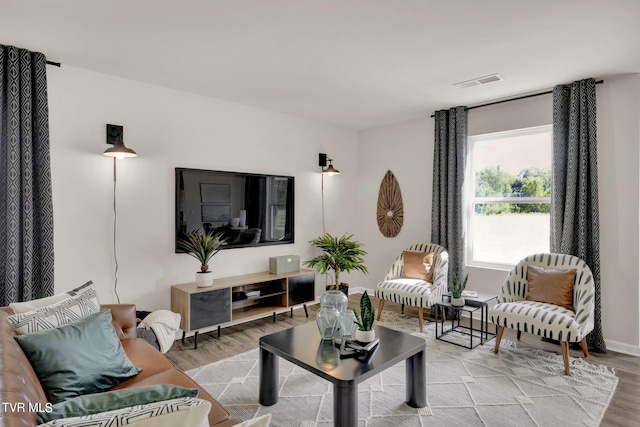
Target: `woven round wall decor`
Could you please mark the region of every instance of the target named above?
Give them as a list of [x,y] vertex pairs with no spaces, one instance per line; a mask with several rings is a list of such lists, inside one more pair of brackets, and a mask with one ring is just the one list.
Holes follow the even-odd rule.
[[388,170],[381,183],[378,197],[377,210],[377,221],[379,229],[385,237],[394,237],[398,235],[403,225],[403,205],[401,192],[399,184],[392,172]]

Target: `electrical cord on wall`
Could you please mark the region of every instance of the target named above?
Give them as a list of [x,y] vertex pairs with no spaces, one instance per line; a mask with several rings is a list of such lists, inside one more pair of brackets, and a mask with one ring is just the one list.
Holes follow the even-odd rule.
[[114,214],[113,225],[113,249],[115,266],[114,271],[114,292],[116,296],[118,304],[120,304],[120,299],[117,291],[118,277],[118,264],[116,244],[117,217],[116,200],[116,162],[117,160],[115,156],[113,159],[113,210]]
[[324,193],[324,174],[321,174],[321,190],[322,210],[322,219],[323,235],[326,234],[325,223],[325,212]]

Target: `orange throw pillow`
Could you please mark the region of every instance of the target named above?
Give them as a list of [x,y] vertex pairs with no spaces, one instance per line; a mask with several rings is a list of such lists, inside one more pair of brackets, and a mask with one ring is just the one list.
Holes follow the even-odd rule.
[[433,273],[432,268],[434,260],[434,253],[403,251],[404,265],[403,278],[409,278],[420,279],[432,283],[433,279]]
[[573,288],[577,271],[576,269],[565,270],[557,269],[548,269],[532,265],[527,266],[528,284],[526,300],[555,304],[566,308],[575,312],[573,304]]

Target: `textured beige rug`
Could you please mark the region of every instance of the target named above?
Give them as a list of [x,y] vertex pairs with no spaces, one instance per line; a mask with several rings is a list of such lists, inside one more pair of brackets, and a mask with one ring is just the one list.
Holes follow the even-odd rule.
[[[412,408],[405,404],[405,372],[403,362],[364,382],[359,385],[359,426],[439,426],[598,426],[615,390],[618,380],[612,371],[603,366],[591,364],[579,359],[572,359],[572,377],[566,377],[561,356],[540,351],[522,350],[503,340],[500,355],[492,353],[494,341],[472,350],[436,340],[434,325],[430,324],[422,334],[418,331],[416,318],[385,311],[379,324],[424,337],[427,342],[427,407],[419,409]],[[276,405],[264,408],[258,404],[258,349],[248,352],[186,372],[230,410],[234,417],[245,420],[266,413],[273,413],[272,426],[311,427],[332,425],[332,384],[284,360],[280,359],[280,398]]]

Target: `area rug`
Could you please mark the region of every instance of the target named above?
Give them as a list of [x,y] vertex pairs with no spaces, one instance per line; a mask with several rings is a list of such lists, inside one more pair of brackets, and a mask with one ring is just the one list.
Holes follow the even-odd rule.
[[[358,396],[359,426],[373,427],[444,426],[598,426],[619,382],[613,371],[604,366],[587,363],[581,359],[572,359],[572,377],[565,376],[562,356],[537,350],[519,349],[511,342],[502,340],[500,355],[493,354],[494,340],[471,350],[435,339],[435,327],[432,322],[420,334],[415,318],[385,311],[379,324],[426,338],[427,406],[418,410],[405,404],[405,368],[403,362],[360,384]],[[262,407],[258,402],[259,378],[258,349],[186,372],[227,408],[233,417],[244,420],[267,413],[272,413],[272,426],[300,427],[333,426],[333,391],[330,383],[280,358],[280,379],[279,402],[271,407]]]

